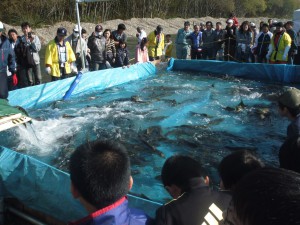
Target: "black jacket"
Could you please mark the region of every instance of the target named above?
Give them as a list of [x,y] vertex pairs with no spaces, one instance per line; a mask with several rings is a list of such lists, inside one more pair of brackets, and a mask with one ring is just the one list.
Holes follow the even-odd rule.
[[116,58],[116,63],[115,61],[116,67],[120,67],[129,65],[129,51],[125,48],[119,48],[117,49]]
[[214,203],[223,211],[226,209],[230,202],[231,196],[225,193],[212,191],[208,186],[194,186],[191,191],[185,193],[177,199],[170,202],[159,208],[156,212],[155,225],[200,225],[204,221],[204,217],[208,212],[208,210],[212,203]]
[[104,63],[105,61],[106,55],[106,51],[105,38],[101,36],[99,37],[98,37],[93,34],[89,37],[88,42],[88,48],[90,49],[91,61],[93,62],[100,63]]

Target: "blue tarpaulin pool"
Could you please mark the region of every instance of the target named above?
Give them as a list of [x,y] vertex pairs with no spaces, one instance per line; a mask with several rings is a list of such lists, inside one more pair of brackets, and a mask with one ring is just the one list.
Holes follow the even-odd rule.
[[[0,134],[0,144],[4,146],[1,150],[1,162],[0,171],[3,185],[2,194],[15,196],[29,206],[43,211],[65,221],[78,218],[86,213],[70,196],[68,174],[61,170],[67,171],[68,157],[77,146],[84,141],[99,138],[116,139],[127,146],[132,162],[132,172],[135,182],[132,192],[140,196],[164,203],[168,197],[159,179],[160,169],[166,158],[174,154],[187,154],[201,161],[216,185],[218,181],[216,169],[220,160],[230,152],[240,149],[247,149],[254,152],[268,164],[277,166],[277,151],[285,136],[285,131],[288,121],[280,118],[277,112],[276,97],[285,87],[277,82],[295,82],[294,79],[285,78],[270,82],[247,80],[242,78],[257,78],[256,74],[239,77],[222,74],[226,65],[217,63],[213,66],[211,62],[205,61],[172,60],[170,67],[173,71],[158,70],[150,63],[135,65],[127,69],[116,69],[85,73],[68,101],[60,101],[75,78],[54,82],[10,92],[9,99],[11,105],[19,105],[27,109],[31,117],[35,118],[32,126],[18,128]],[[133,205],[145,208],[152,216],[158,204],[136,198]],[[8,149],[13,149],[26,155],[20,154]],[[208,73],[208,68],[215,69]],[[296,77],[292,72],[290,77]],[[219,71],[214,70],[219,66]],[[220,74],[215,76],[210,73]]]

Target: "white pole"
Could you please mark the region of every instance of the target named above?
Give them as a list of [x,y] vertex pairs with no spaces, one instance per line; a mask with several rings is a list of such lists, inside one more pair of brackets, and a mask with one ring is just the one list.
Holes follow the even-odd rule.
[[80,23],[79,8],[78,3],[79,5],[79,0],[76,0],[76,9],[77,19],[79,34],[79,39],[80,47],[81,55],[82,69],[84,72],[85,68],[85,56],[83,52],[82,43],[82,35]]

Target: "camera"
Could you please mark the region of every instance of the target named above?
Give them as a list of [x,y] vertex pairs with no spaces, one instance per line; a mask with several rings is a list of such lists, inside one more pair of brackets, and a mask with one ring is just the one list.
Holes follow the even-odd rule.
[[32,38],[32,32],[28,32],[28,38]]

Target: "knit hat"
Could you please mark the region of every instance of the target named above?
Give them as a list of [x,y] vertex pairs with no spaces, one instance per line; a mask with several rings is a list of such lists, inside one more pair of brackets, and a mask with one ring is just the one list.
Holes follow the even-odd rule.
[[278,97],[278,102],[285,106],[289,108],[294,109],[300,108],[300,90],[296,89],[297,88],[293,88],[288,90]]
[[2,22],[0,20],[0,31],[1,33],[4,29],[4,26]]

